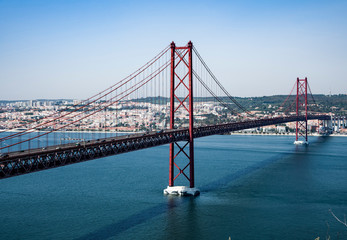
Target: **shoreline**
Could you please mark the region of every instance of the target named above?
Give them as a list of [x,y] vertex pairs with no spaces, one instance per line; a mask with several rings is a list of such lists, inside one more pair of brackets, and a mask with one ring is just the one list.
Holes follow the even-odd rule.
[[[145,131],[130,132],[126,132],[108,131],[109,132],[101,131],[55,131],[58,133],[80,133],[99,134],[130,134],[145,133]],[[293,133],[278,134],[274,133],[254,133],[236,132],[228,132],[230,133],[220,134],[221,135],[241,135],[260,136],[294,136],[297,134]],[[4,131],[0,131],[0,135],[2,133],[7,133],[14,132],[14,133],[18,132],[22,132],[22,130],[2,130]],[[347,137],[347,134],[338,134],[334,133],[326,136],[341,137]],[[314,134],[308,134],[308,136],[325,136],[316,133]],[[30,133],[41,132],[48,132],[46,131],[29,131]]]
[[[92,133],[90,134],[95,133],[112,134],[110,133],[114,134],[125,133],[123,134],[139,133],[143,133],[146,131],[129,132],[124,132],[110,131],[104,132],[106,131],[54,131],[57,133]],[[4,131],[0,131],[0,133],[6,133],[15,132],[13,133],[25,131],[26,130],[2,130]],[[49,132],[47,131],[38,131],[34,130],[36,131],[28,131],[28,133],[45,132]]]
[[[270,133],[262,134],[248,133],[230,132],[231,133],[223,134],[224,135],[242,135],[259,136],[296,136],[296,134],[294,133],[282,134]],[[332,134],[328,135],[312,134],[308,134],[308,136],[325,136],[342,137],[347,137],[347,134]]]

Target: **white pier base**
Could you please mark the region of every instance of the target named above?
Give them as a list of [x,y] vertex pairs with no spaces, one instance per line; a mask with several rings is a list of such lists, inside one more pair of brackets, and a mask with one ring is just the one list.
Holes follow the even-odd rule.
[[294,141],[294,144],[297,145],[308,145],[309,144],[308,141]]
[[165,189],[164,190],[164,194],[171,195],[189,196],[196,196],[200,194],[200,191],[198,189],[194,188],[192,188],[184,186],[175,186],[171,187],[169,186]]

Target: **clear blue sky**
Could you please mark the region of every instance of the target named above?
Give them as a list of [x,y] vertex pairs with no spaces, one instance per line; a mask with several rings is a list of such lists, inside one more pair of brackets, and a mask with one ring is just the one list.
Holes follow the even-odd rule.
[[135,70],[155,55],[172,41],[184,46],[190,39],[214,73],[231,94],[235,96],[259,96],[289,93],[297,77],[308,77],[313,93],[347,94],[347,1],[304,1],[167,1],[159,1],[63,0],[59,1],[35,0],[0,0],[0,73],[1,99],[74,98],[83,99],[115,83]]

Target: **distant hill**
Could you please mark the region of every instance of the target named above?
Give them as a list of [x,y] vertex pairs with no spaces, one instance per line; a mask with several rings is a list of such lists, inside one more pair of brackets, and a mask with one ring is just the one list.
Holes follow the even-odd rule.
[[[308,99],[309,105],[309,109],[313,111],[322,112],[332,112],[336,114],[340,114],[347,115],[347,94],[330,95],[317,94],[313,95],[313,99],[310,95]],[[273,96],[251,97],[234,97],[240,104],[250,111],[267,111],[269,112],[274,111],[281,106],[288,96],[286,95],[275,95]],[[169,103],[170,99],[165,97],[148,97],[135,100],[138,102],[148,102],[160,104],[165,104]],[[282,109],[295,110],[295,104],[293,104],[296,99],[296,95],[291,95],[286,102],[291,104],[291,109],[289,104],[285,104]],[[64,101],[72,102],[72,99],[36,99],[32,101],[53,101],[58,104]],[[28,100],[0,100],[0,106],[9,103],[30,101]],[[210,97],[208,98],[195,98],[194,101],[212,101],[215,99]],[[226,102],[230,102],[230,104],[234,104],[229,98],[225,97],[219,97]]]
[[[332,95],[330,96],[321,94],[317,94],[312,96],[314,97],[309,96],[308,99],[309,110],[320,112],[332,112],[336,114],[340,114],[347,115],[347,94]],[[275,95],[273,96],[251,97],[234,97],[240,104],[250,111],[273,111],[280,107],[287,98],[287,95]],[[154,103],[165,104],[171,100],[169,98],[159,97],[148,97],[136,100],[139,102],[150,102]],[[295,104],[293,104],[296,100],[296,96],[292,94],[288,99],[286,103],[282,108],[294,111],[295,109]],[[215,98],[209,97],[207,98],[195,98],[194,101],[213,101]],[[223,101],[233,103],[229,98],[225,97],[220,97]]]
[[[333,95],[329,96],[321,94],[316,94],[318,95],[313,95],[313,99],[310,95],[308,99],[309,110],[320,112],[333,112],[336,114],[342,114],[347,115],[347,95],[339,94],[341,95]],[[288,96],[284,95],[275,95],[273,96],[254,97],[240,98],[236,97],[235,99],[242,105],[246,107],[247,109],[252,110],[259,110],[266,111],[273,110],[281,106]],[[288,106],[296,101],[296,96],[290,96],[286,102],[291,104],[286,104],[282,107],[285,109],[287,108],[290,109],[295,109],[295,104],[293,104],[291,108]]]
[[34,101],[38,101],[43,102],[48,101],[59,102],[66,101],[71,102],[74,100],[72,99],[29,99],[27,100],[0,100],[0,104],[12,103],[19,102],[27,102],[31,100],[34,102]]

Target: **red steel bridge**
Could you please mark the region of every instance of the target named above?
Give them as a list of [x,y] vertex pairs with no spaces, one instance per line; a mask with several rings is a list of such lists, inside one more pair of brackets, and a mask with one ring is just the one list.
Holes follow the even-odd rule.
[[[194,139],[196,138],[246,129],[290,122],[296,122],[296,141],[307,142],[307,120],[331,120],[330,116],[317,114],[309,110],[315,103],[307,79],[297,79],[291,92],[279,108],[276,113],[269,117],[259,117],[256,112],[250,112],[235,99],[220,83],[191,42],[185,46],[179,47],[173,42],[144,65],[133,73],[110,87],[85,100],[76,102],[53,111],[40,112],[39,116],[28,123],[23,124],[19,122],[8,129],[0,131],[0,179],[62,166],[166,144],[170,144],[169,155],[169,187],[175,186],[175,182],[179,177],[188,180],[190,188],[194,188]],[[120,130],[133,132],[131,134],[119,134]]]

